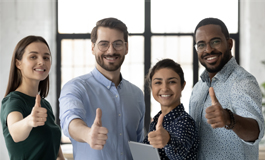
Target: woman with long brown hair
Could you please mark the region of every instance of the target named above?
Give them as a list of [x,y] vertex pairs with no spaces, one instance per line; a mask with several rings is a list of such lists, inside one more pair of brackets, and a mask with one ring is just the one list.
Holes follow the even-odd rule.
[[45,39],[39,36],[28,36],[19,41],[14,50],[11,65],[8,84],[4,99],[2,100],[1,115],[1,120],[3,131],[3,133],[9,154],[11,160],[19,159],[36,160],[34,159],[43,160],[51,159],[64,160],[60,146],[61,132],[59,126],[56,124],[52,109],[48,101],[44,99],[48,94],[49,90],[49,73],[51,65],[51,55],[49,47]]

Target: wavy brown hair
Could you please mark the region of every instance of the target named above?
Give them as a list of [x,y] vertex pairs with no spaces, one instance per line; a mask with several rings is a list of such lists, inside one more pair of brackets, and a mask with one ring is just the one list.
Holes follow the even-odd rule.
[[[11,92],[16,90],[21,84],[22,80],[22,76],[21,72],[16,66],[16,60],[21,60],[24,54],[25,50],[26,47],[30,44],[34,42],[41,42],[47,45],[48,49],[50,50],[49,46],[45,39],[44,38],[39,36],[35,36],[31,35],[24,38],[19,41],[14,50],[11,62],[9,77],[8,83],[5,95],[5,97]],[[48,74],[47,78],[41,81],[40,81],[38,89],[40,96],[44,98],[47,97],[49,90],[49,76]]]

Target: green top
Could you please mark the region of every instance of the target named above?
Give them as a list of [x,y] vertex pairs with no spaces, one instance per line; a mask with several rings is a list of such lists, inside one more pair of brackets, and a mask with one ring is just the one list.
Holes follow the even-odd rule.
[[27,139],[23,141],[16,143],[13,140],[9,132],[7,124],[7,118],[8,114],[14,111],[20,112],[23,116],[23,118],[27,117],[31,112],[35,104],[35,97],[32,97],[17,91],[9,93],[2,101],[1,114],[1,122],[4,136],[8,152],[9,152],[10,160],[55,160],[57,157],[60,145],[61,136],[61,132],[59,126],[55,122],[55,120],[52,109],[48,101],[42,98],[41,101],[41,107],[46,108],[47,110],[47,120],[44,126],[34,127],[31,131]]

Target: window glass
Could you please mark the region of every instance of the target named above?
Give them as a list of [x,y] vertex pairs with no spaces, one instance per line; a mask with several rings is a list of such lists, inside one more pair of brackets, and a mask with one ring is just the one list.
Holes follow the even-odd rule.
[[130,33],[144,33],[144,1],[140,0],[135,0],[131,1],[125,0],[96,0],[92,1],[78,0],[72,1],[74,0],[58,0],[58,33],[90,33],[98,20],[109,17],[114,17],[119,19],[124,22],[127,26]]
[[[157,62],[162,59],[167,58],[173,59],[176,62],[180,64],[183,70],[186,83],[186,85],[183,91],[182,92],[181,102],[184,106],[186,111],[188,112],[188,110],[189,98],[191,93],[193,82],[193,55],[192,57],[193,51],[193,40],[192,36],[153,36],[151,40],[152,45],[151,46],[151,58],[152,56],[151,66],[154,66],[156,62]],[[161,109],[160,104],[154,100],[153,96],[151,96],[151,117],[153,118]]]
[[[208,17],[213,17],[218,18],[225,22],[228,28],[230,33],[238,33],[238,0],[166,0],[162,1],[158,0],[152,0],[151,3],[151,28],[152,32],[157,33],[193,33],[196,25],[201,20]],[[227,14],[225,14],[227,10]]]

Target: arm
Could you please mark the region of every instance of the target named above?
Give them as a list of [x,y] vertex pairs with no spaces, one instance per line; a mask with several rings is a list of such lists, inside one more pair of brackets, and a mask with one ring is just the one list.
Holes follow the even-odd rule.
[[58,155],[56,160],[65,160],[65,159],[62,152],[61,147],[59,149]]
[[[211,106],[206,109],[206,113],[205,117],[209,120],[207,120],[210,125],[211,123],[212,128],[221,128],[231,124],[229,114],[221,105],[215,95],[213,88],[212,87],[209,89],[209,93],[211,97],[212,101],[212,106]],[[252,142],[259,138],[258,137],[260,132],[259,127],[257,121],[251,118],[248,118],[242,117],[233,113],[236,122],[233,128],[233,131],[237,134],[239,138],[243,139],[245,141]]]
[[37,95],[36,100],[35,106],[33,108],[30,115],[23,119],[23,115],[20,112],[16,111],[9,113],[7,117],[7,123],[10,134],[14,141],[14,142],[18,142],[23,141],[28,137],[33,127],[43,126],[45,124],[47,116],[47,111],[46,109],[41,107],[40,102],[41,99],[39,95]]
[[69,133],[72,138],[79,142],[84,142],[89,144],[91,148],[98,150],[104,149],[103,148],[104,146],[108,137],[107,136],[108,131],[107,128],[103,127],[102,126],[101,118],[102,114],[101,109],[98,108],[96,112],[96,116],[94,122],[91,127],[90,129],[83,120],[79,119],[74,119],[70,122],[69,127]]

